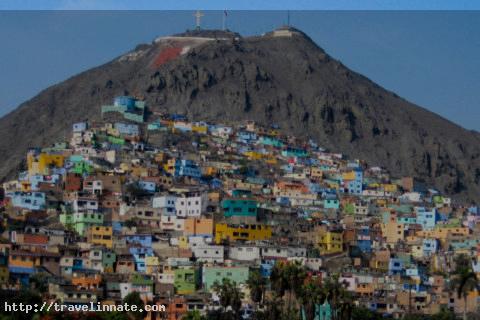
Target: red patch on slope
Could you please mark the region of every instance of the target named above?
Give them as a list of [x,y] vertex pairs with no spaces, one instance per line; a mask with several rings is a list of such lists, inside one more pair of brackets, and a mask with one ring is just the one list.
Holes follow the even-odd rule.
[[167,48],[161,51],[157,57],[155,58],[154,63],[153,62],[154,67],[158,67],[171,60],[174,59],[179,56],[183,48],[181,47],[170,47],[172,48]]

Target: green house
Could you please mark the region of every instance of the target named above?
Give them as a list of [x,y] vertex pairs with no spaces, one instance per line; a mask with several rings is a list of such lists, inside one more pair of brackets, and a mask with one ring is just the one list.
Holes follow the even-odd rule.
[[344,214],[349,215],[353,215],[355,210],[355,208],[354,204],[350,203],[346,203],[343,207],[343,210]]
[[105,250],[103,253],[102,258],[102,265],[105,271],[106,270],[112,270],[109,272],[113,272],[115,263],[116,261],[116,253],[113,251],[109,250]]
[[125,144],[125,140],[122,138],[120,138],[112,136],[108,136],[108,140],[110,143],[119,145],[123,145]]
[[257,201],[253,199],[245,198],[230,198],[222,200],[221,205],[225,217],[231,217],[235,216],[244,217],[257,217]]
[[232,267],[210,266],[204,266],[203,269],[203,285],[206,291],[210,291],[215,282],[221,283],[224,278],[228,279],[233,282],[237,284],[244,284],[247,282],[249,275],[249,267]]
[[195,292],[197,288],[199,281],[199,273],[197,269],[189,268],[179,268],[174,271],[174,286],[176,294],[191,294]]
[[82,175],[85,174],[91,174],[94,170],[93,165],[88,161],[83,158],[83,156],[75,155],[71,155],[73,156],[70,156],[69,160],[72,164],[72,166],[70,169],[71,172]]
[[94,226],[99,226],[103,225],[104,218],[103,214],[97,213],[93,213],[81,212],[79,213],[73,213],[75,214],[68,213],[64,213],[60,214],[59,219],[62,224],[67,227],[71,228],[76,231],[79,235],[84,236],[89,227]]
[[131,282],[132,286],[143,287],[150,287],[152,290],[153,288],[154,282],[151,278],[150,276],[144,274],[134,273],[130,275],[130,284]]

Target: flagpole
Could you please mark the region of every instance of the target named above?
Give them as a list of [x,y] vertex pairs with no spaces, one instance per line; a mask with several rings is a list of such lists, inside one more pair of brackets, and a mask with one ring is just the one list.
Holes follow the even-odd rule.
[[226,22],[227,12],[225,9],[222,16],[222,30],[225,31],[226,29]]

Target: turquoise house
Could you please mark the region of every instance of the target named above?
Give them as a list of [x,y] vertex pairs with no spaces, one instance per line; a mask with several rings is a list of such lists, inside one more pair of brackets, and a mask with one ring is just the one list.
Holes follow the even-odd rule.
[[215,282],[221,283],[224,278],[228,279],[233,282],[237,284],[244,284],[247,282],[249,275],[249,267],[232,267],[210,266],[203,266],[203,275],[202,280],[203,286],[206,291],[210,291]]
[[281,141],[279,139],[267,136],[262,136],[258,141],[259,144],[261,144],[275,147],[279,148],[284,146],[284,143]]
[[229,198],[222,200],[221,205],[225,217],[257,217],[257,201],[253,199],[245,198]]
[[333,209],[338,210],[340,206],[340,203],[338,199],[325,199],[324,202],[324,208],[327,209]]
[[291,148],[287,148],[281,152],[282,156],[287,157],[307,157],[308,155],[307,151],[303,149]]
[[[333,311],[328,301],[327,300],[322,304],[316,304],[314,308],[314,315],[313,320],[330,320],[332,319]],[[303,307],[301,311],[302,319],[303,320],[307,320],[307,316],[304,308]]]

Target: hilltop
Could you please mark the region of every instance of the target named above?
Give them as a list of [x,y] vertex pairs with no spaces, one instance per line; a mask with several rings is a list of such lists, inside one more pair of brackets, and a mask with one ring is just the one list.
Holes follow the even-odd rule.
[[263,125],[277,124],[284,132],[306,138],[313,138],[323,147],[365,160],[371,165],[383,166],[397,176],[415,176],[445,193],[480,202],[480,134],[464,129],[441,117],[409,102],[388,91],[361,75],[352,71],[330,56],[301,31],[291,28],[282,28],[260,36],[242,37],[238,34],[215,31],[196,31],[157,39],[150,44],[139,45],[132,51],[105,64],[82,73],[46,89],[0,120],[0,154],[3,160],[0,176],[4,181],[22,166],[21,161],[27,149],[34,146],[48,145],[66,135],[73,122],[99,119],[101,115],[97,106],[107,103],[117,95],[129,94],[145,99],[151,118],[160,112],[180,113],[199,120],[231,122],[252,119]]

